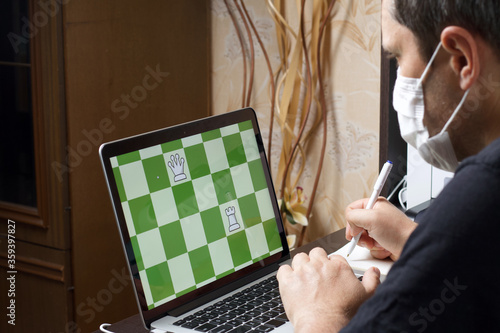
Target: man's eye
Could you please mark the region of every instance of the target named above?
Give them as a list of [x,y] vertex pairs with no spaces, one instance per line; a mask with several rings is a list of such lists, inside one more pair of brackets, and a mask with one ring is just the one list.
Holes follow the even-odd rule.
[[386,53],[386,58],[390,60],[395,60],[396,68],[399,67],[399,57],[392,53]]
[[393,53],[387,52],[386,53],[386,58],[389,59],[395,59],[396,57]]

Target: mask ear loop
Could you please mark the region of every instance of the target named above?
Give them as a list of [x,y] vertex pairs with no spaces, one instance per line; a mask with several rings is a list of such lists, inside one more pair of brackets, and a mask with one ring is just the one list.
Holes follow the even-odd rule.
[[[447,129],[451,123],[462,107],[470,91],[470,89],[468,89],[465,93],[461,100],[459,104],[456,108],[451,116],[448,120],[443,128],[440,133],[444,133]],[[440,41],[426,67],[419,81],[419,85],[422,85],[422,81],[424,80],[428,73],[431,67],[431,65],[436,57],[442,45],[442,42]]]
[[444,133],[447,129],[455,117],[461,109],[470,91],[470,87],[465,93],[462,98],[460,102],[451,116],[448,120],[445,125],[441,131],[441,133]]
[[436,57],[442,45],[442,42],[440,41],[426,67],[422,75],[419,80],[419,85],[422,85],[423,80],[424,80],[428,73],[434,60]]

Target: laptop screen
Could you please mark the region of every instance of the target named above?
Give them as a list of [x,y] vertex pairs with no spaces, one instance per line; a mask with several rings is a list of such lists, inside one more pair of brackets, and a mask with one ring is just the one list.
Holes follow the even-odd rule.
[[153,309],[283,251],[282,240],[276,217],[270,190],[261,158],[252,120],[236,123],[109,157],[109,161],[129,239],[128,257],[136,260],[132,274],[140,279],[140,285],[136,284],[142,291],[148,311]]

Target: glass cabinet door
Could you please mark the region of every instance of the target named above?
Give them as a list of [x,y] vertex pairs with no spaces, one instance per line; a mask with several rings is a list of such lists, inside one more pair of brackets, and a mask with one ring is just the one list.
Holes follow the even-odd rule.
[[28,0],[5,0],[0,2],[0,201],[31,207],[36,207],[37,203],[36,190],[33,126],[32,93],[32,72],[30,51],[31,33],[28,17],[29,17]]

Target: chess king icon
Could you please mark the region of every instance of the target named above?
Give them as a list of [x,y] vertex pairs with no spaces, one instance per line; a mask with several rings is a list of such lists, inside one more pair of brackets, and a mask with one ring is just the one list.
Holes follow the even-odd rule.
[[228,217],[229,221],[229,232],[235,231],[236,230],[240,228],[240,226],[235,216],[235,208],[236,207],[232,206],[225,209],[225,212]]
[[173,155],[170,156],[171,161],[168,162],[168,165],[174,174],[174,181],[177,182],[183,180],[187,178],[186,174],[184,172],[184,166],[185,162],[184,158],[180,157],[179,154],[175,154],[175,156]]

